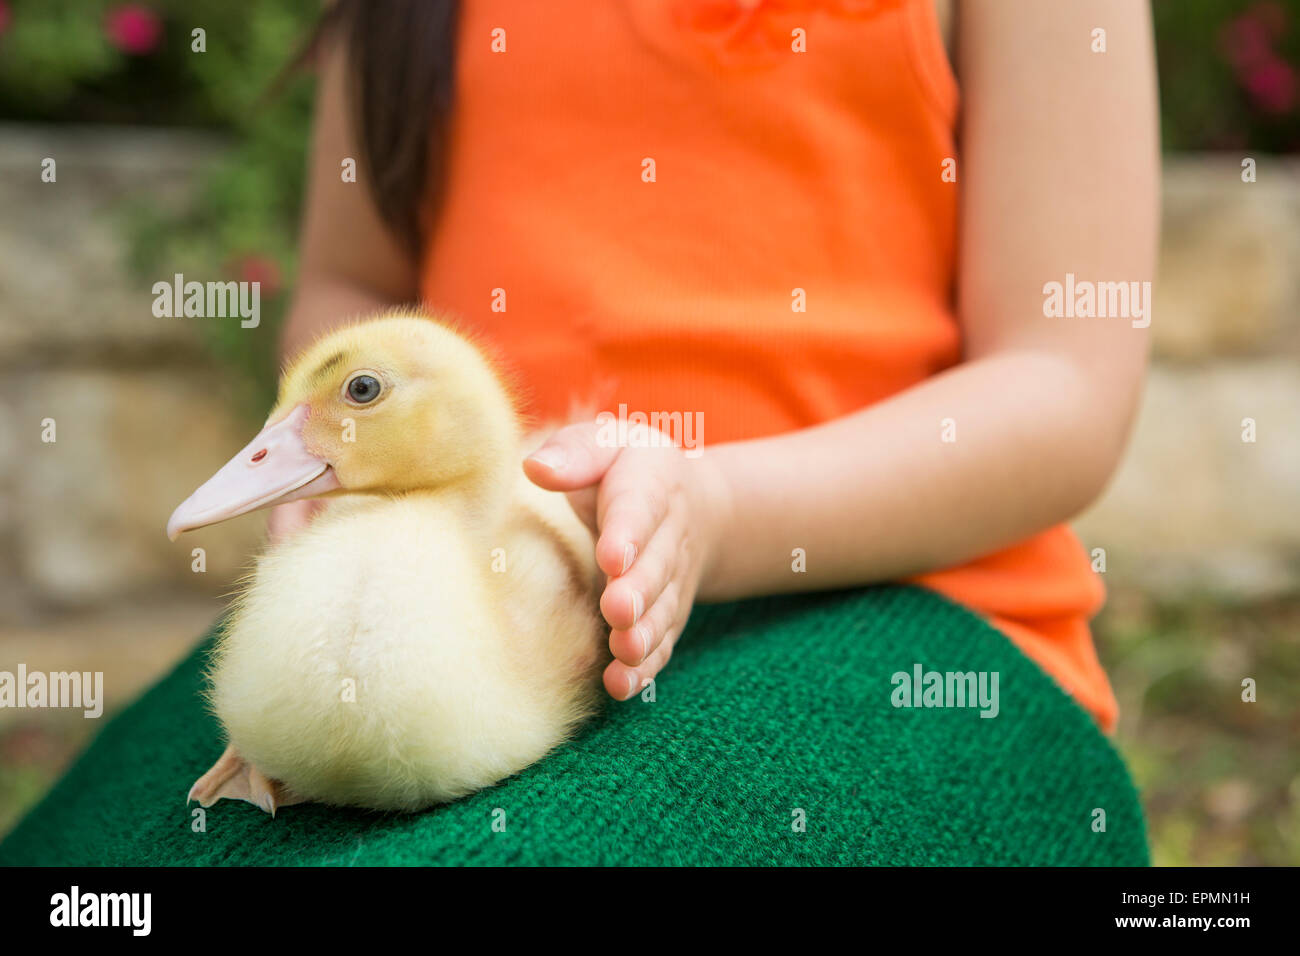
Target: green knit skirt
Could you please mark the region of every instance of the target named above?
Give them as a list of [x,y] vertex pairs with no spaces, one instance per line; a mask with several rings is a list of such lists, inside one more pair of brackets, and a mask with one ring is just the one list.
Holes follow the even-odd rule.
[[0,847],[0,865],[1140,865],[1148,863],[1142,811],[1123,762],[1089,716],[1011,642],[966,610],[930,592],[901,586],[698,606],[669,666],[642,696],[609,705],[570,745],[496,787],[424,813],[401,815],[306,805],[283,808],[274,819],[244,802],[222,801],[204,812],[184,801],[189,786],[222,752],[220,730],[201,702],[202,673],[209,642],[104,729],[90,748]]

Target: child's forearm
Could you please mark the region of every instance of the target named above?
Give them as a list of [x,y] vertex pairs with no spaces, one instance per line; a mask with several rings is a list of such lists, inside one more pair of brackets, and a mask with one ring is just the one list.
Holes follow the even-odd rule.
[[368,317],[398,304],[375,290],[350,281],[329,276],[305,276],[300,279],[282,329],[280,351],[281,358],[287,361],[330,329],[355,317]]
[[418,296],[418,276],[415,260],[387,228],[374,205],[366,163],[359,164],[355,183],[341,180],[340,157],[360,157],[362,148],[354,133],[347,96],[348,70],[344,46],[331,40],[321,48],[321,69],[308,170],[308,184],[301,234],[300,270],[295,295],[284,324],[281,340],[281,359],[289,360],[331,328],[358,316],[369,317],[396,304],[413,300]]
[[[1092,372],[1050,353],[1010,352],[970,361],[883,402],[841,419],[779,437],[708,447],[700,460],[721,476],[718,527],[699,596],[705,600],[724,600],[757,594],[859,585],[896,579],[949,566],[998,549],[1073,516],[1098,495],[1114,469],[1126,437],[1136,397],[1110,382],[1110,400]],[[793,571],[795,549],[803,549],[805,572]]]

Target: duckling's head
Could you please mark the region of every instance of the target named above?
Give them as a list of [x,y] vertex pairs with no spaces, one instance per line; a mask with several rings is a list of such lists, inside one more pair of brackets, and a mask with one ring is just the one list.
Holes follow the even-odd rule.
[[508,396],[484,356],[459,334],[429,318],[399,315],[350,325],[324,337],[293,361],[282,374],[277,401],[261,433],[174,511],[168,524],[169,537],[258,509],[302,498],[349,493],[398,494],[421,490],[458,488],[473,496],[489,496],[515,476],[509,462],[517,441],[515,412]]

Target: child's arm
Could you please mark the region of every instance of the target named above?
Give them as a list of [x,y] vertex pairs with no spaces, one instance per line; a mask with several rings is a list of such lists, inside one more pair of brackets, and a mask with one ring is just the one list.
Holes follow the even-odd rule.
[[[300,241],[301,259],[296,291],[283,330],[281,356],[287,360],[335,324],[353,317],[369,315],[416,298],[418,285],[416,265],[382,221],[374,204],[360,147],[353,134],[346,93],[347,64],[343,48],[335,42],[324,52],[315,108],[306,197]],[[356,161],[356,182],[344,182],[341,175],[345,158]]]
[[[592,426],[575,426],[556,436],[568,459],[560,470],[532,460],[528,474],[545,487],[568,490],[597,484],[587,503],[601,532],[597,556],[612,579],[602,599],[616,659],[605,674],[611,694],[623,698],[665,664],[696,594],[709,599],[884,581],[949,566],[1007,545],[1076,514],[1100,492],[1117,464],[1139,396],[1149,333],[1125,318],[1045,318],[1043,286],[1073,273],[1078,279],[1140,283],[1152,280],[1156,247],[1159,167],[1152,41],[1146,5],[1125,0],[1060,5],[1028,0],[969,0],[960,9],[958,47],[964,108],[959,176],[962,193],[958,309],[965,340],[965,362],[888,400],[826,425],[768,439],[709,447],[693,462],[672,449],[599,449]],[[791,550],[807,551],[807,573],[791,573]],[[1093,28],[1105,29],[1107,53],[1091,52]],[[955,442],[941,442],[943,420],[955,422]]]
[[[361,153],[352,131],[346,95],[346,63],[344,50],[333,43],[323,54],[309,161],[308,182],[301,235],[299,275],[282,333],[281,358],[288,361],[332,326],[351,317],[371,315],[417,297],[416,266],[382,222],[373,202]],[[268,515],[268,531],[274,541],[306,524],[317,504],[305,499],[274,507]],[[341,175],[343,160],[349,158],[356,161],[356,182],[344,182]]]

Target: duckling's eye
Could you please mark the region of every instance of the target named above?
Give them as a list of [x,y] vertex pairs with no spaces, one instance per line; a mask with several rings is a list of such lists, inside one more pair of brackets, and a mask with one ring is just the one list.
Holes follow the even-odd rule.
[[354,403],[365,404],[372,402],[379,396],[381,389],[380,382],[373,376],[366,374],[361,374],[352,378],[347,385],[347,395]]

